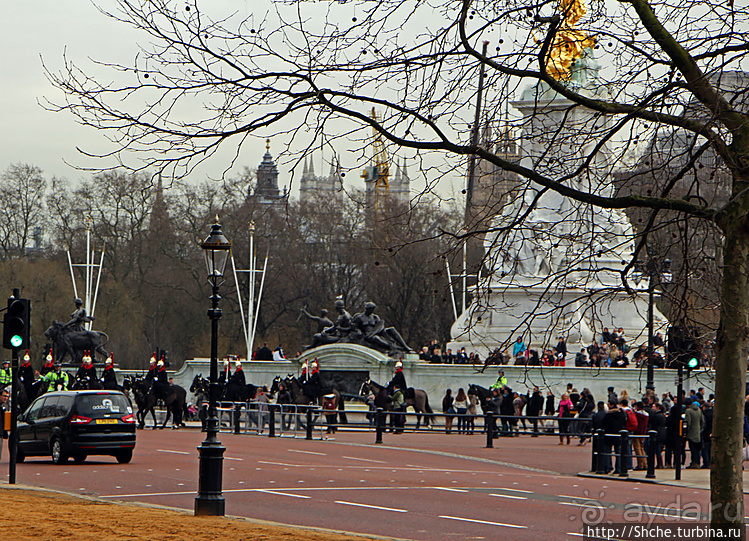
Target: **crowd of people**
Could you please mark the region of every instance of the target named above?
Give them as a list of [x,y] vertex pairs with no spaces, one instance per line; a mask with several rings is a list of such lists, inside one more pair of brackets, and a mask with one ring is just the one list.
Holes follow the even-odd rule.
[[[569,351],[566,338],[559,336],[555,345],[550,344],[540,350],[529,348],[521,335],[506,349],[495,348],[486,358],[475,352],[468,352],[464,346],[455,352],[450,348],[442,348],[437,340],[433,340],[419,350],[419,359],[434,364],[487,364],[537,366],[612,367],[616,368],[639,367],[647,362],[648,354],[647,343],[636,347],[630,344],[622,327],[610,331],[606,326],[601,334],[588,345],[575,352]],[[653,338],[653,367],[658,368],[668,367],[667,342],[659,331]],[[700,354],[700,366],[712,366],[710,355],[705,351]]]
[[[706,395],[704,388],[682,393],[682,411],[677,410],[675,397],[669,392],[658,396],[650,390],[640,397],[631,397],[625,388],[618,393],[610,386],[607,396],[598,401],[587,387],[579,391],[572,383],[567,384],[566,390],[558,399],[549,389],[544,396],[538,386],[524,393],[515,391],[510,387],[501,368],[496,381],[490,387],[491,394],[482,405],[480,396],[470,390],[466,393],[462,387],[454,398],[451,388],[447,390],[442,403],[442,411],[445,416],[445,432],[451,433],[457,417],[457,432],[470,434],[474,432],[473,416],[478,415],[477,406],[483,406],[494,414],[501,425],[491,427],[497,437],[517,437],[522,431],[536,437],[543,433],[559,435],[559,445],[571,444],[572,438],[578,439],[577,445],[584,446],[591,440],[593,431],[603,430],[606,435],[604,439],[605,452],[608,457],[616,456],[615,465],[608,458],[606,472],[619,471],[618,448],[622,429],[630,433],[627,469],[645,469],[649,443],[648,432],[656,431],[656,468],[672,468],[677,461],[689,468],[710,468],[710,440],[712,432],[714,394]],[[680,421],[685,422],[684,445],[680,445]],[[749,438],[749,396],[747,396],[746,417],[746,431]],[[690,453],[688,466],[686,451],[687,447]]]

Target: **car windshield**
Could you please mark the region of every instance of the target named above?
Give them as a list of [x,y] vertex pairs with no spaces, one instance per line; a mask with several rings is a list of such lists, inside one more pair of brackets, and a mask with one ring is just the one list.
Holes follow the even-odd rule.
[[115,394],[86,394],[78,397],[77,402],[77,411],[78,415],[94,418],[110,416],[123,416],[132,413],[132,409],[128,402],[123,395]]

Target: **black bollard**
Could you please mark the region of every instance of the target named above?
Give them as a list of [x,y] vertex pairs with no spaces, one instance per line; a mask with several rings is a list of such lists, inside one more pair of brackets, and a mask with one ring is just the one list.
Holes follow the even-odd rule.
[[591,437],[592,449],[591,458],[592,456],[591,468],[590,472],[597,472],[599,468],[598,467],[598,460],[599,456],[598,454],[599,448],[598,441],[599,435],[597,431],[593,431]]
[[651,429],[648,433],[649,441],[648,445],[647,468],[646,479],[656,479],[655,470],[657,438],[657,431]]
[[629,432],[626,430],[620,430],[620,458],[619,463],[620,465],[618,473],[620,477],[628,477],[628,469],[626,463],[627,452],[628,442],[628,438]]
[[485,413],[484,421],[486,432],[486,444],[485,448],[493,448],[494,422],[493,413],[490,411]]
[[306,413],[306,440],[312,440],[313,423],[312,420],[312,406],[308,406]]
[[240,434],[240,424],[241,404],[235,404],[233,410],[233,416],[234,434]]
[[382,408],[377,408],[375,415],[376,439],[374,444],[382,444],[383,442],[382,436],[385,422],[385,416],[384,412]]
[[269,404],[268,409],[269,407],[269,430],[268,437],[275,437],[275,411],[276,407],[275,404]]
[[603,429],[599,429],[595,432],[598,434],[598,439],[596,443],[597,447],[597,454],[598,456],[596,474],[606,474],[606,464],[610,465],[611,459],[606,453],[605,448],[605,432]]

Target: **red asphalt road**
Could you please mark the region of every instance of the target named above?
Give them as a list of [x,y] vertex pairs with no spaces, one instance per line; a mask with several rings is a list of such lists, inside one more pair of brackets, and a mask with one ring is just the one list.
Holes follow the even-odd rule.
[[[220,433],[220,439],[226,448],[223,472],[223,487],[227,514],[283,523],[416,540],[495,539],[510,535],[514,540],[573,539],[580,536],[582,519],[617,522],[638,519],[677,525],[674,514],[685,513],[679,524],[691,524],[709,508],[709,491],[654,484],[574,477],[575,473],[590,468],[590,447],[558,446],[556,437],[498,438],[493,449],[485,449],[485,436],[436,433],[384,435],[384,445],[374,445],[374,433],[338,432],[333,440],[309,440]],[[47,457],[29,458],[17,468],[17,483],[116,500],[144,502],[192,510],[197,489],[198,461],[197,447],[205,435],[195,430],[139,431],[133,462],[122,466],[110,457],[91,457],[82,465],[54,466]],[[7,473],[7,448],[0,466]],[[669,470],[658,473],[672,476]]]

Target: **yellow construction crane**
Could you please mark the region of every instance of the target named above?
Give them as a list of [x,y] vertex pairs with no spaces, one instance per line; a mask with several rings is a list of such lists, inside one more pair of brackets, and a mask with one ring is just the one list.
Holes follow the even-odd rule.
[[[367,184],[367,193],[373,197],[373,205],[375,212],[378,212],[389,198],[389,165],[388,158],[384,142],[380,133],[373,127],[373,140],[372,144],[373,152],[373,164],[364,169],[361,176]],[[371,118],[381,125],[382,120],[373,106],[371,114]]]

